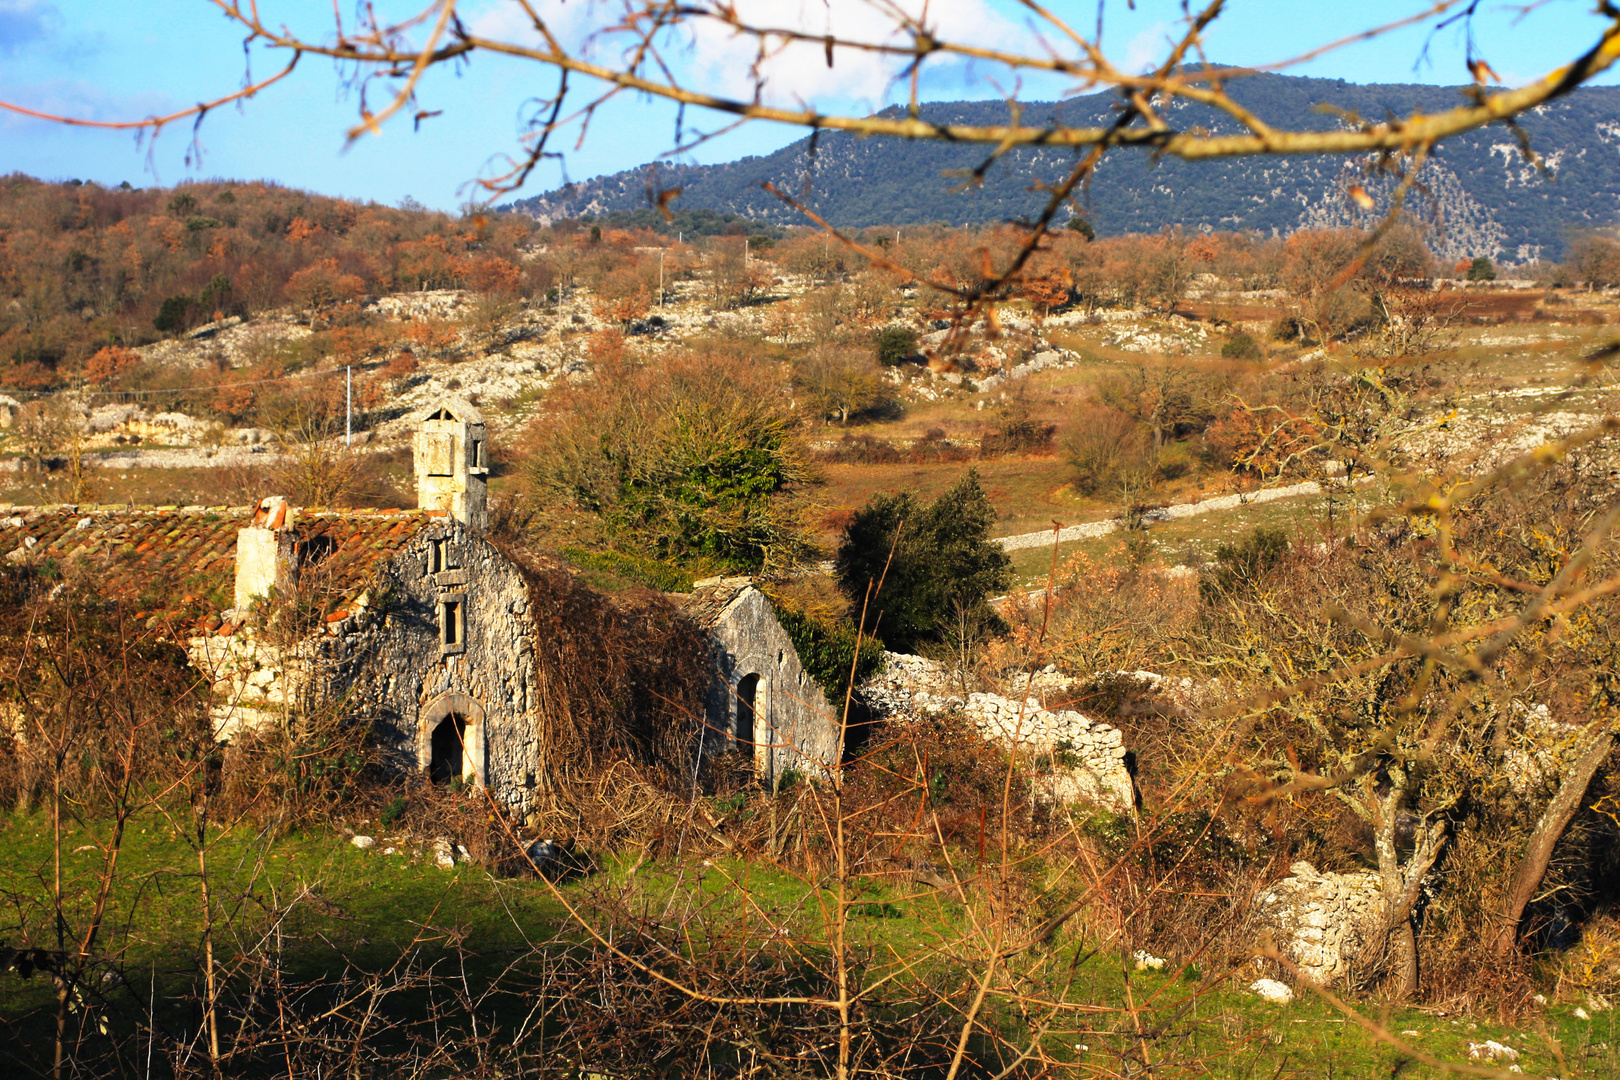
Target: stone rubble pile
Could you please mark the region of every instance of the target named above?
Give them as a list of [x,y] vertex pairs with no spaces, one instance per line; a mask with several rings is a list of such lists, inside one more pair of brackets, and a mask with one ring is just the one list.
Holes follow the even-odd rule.
[[983,392],[989,392],[1004,384],[1044,370],[1069,367],[1078,361],[1077,355],[1065,350],[1047,349],[1036,353],[1023,363],[1015,366],[1004,373],[988,376],[979,383],[979,389]]
[[1312,980],[1327,987],[1344,978],[1383,918],[1385,906],[1379,874],[1370,871],[1346,873],[1320,872],[1308,862],[1300,861],[1290,866],[1290,875],[1256,897],[1255,922],[1274,931],[1280,950]]
[[1161,330],[1139,325],[1126,326],[1106,340],[1108,346],[1128,352],[1167,354],[1183,354],[1204,349],[1210,335],[1203,325],[1173,315]]
[[1520,1055],[1517,1050],[1497,1041],[1488,1039],[1481,1043],[1469,1043],[1468,1055],[1471,1060],[1493,1062],[1505,1061],[1510,1062],[1516,1061]]
[[1264,1000],[1278,1004],[1288,1004],[1294,1000],[1294,994],[1291,988],[1285,984],[1273,979],[1262,978],[1249,985],[1249,990]]
[[[954,694],[948,689],[949,674],[941,664],[918,657],[889,653],[887,670],[862,688],[867,703],[890,715],[901,716],[958,709],[971,720],[986,740],[1002,744],[1026,759],[1035,776],[1036,794],[1057,803],[1086,802],[1128,813],[1134,806],[1134,789],[1122,732],[1073,710],[1048,711],[1036,697],[1018,701],[990,693]],[[1062,679],[1053,668],[1041,673],[1053,684]]]

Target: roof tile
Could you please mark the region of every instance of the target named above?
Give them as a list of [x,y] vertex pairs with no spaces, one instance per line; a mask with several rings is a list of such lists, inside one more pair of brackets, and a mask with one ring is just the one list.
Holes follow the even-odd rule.
[[[55,506],[43,507],[0,506],[0,558],[72,560],[93,574],[99,594],[139,605],[143,613],[170,625],[192,627],[218,617],[233,598],[237,531],[251,522],[251,508]],[[305,547],[319,556],[303,572],[320,574],[322,591],[333,609],[343,609],[368,585],[383,566],[437,515],[402,510],[390,515],[337,510],[301,510],[295,520],[295,530],[305,545],[321,537],[328,542]],[[77,526],[84,517],[92,519],[84,529]],[[220,632],[227,632],[233,625],[225,621]]]

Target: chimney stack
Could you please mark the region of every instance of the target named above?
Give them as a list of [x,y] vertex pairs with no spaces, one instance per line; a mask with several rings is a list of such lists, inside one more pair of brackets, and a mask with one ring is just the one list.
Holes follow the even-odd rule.
[[251,524],[238,532],[234,608],[245,614],[255,600],[268,596],[272,589],[285,593],[296,588],[298,579],[296,536],[293,527],[295,512],[281,495],[262,499],[255,509]]

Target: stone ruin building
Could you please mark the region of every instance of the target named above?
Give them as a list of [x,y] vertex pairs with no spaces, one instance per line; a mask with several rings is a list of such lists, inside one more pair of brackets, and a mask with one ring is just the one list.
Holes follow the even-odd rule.
[[[476,407],[451,397],[420,415],[412,447],[419,508],[404,510],[297,508],[276,496],[251,507],[0,507],[0,555],[7,559],[86,560],[104,594],[133,604],[148,627],[184,644],[197,667],[214,682],[214,730],[223,741],[254,727],[296,722],[311,710],[342,706],[368,721],[384,758],[396,771],[482,786],[517,814],[526,811],[540,782],[535,657],[547,642],[536,640],[529,588],[519,567],[486,539],[487,429]],[[818,687],[809,679],[767,600],[743,578],[705,582],[685,603],[686,611],[710,637],[714,676],[697,745],[705,755],[740,749],[773,781],[789,768],[815,772],[830,763],[837,748],[836,728]]]
[[705,754],[732,751],[752,755],[757,771],[774,787],[788,770],[816,773],[839,755],[840,717],[803,667],[793,645],[768,599],[744,577],[719,577],[697,582],[692,595],[684,600],[685,613],[708,635],[713,675],[705,699],[706,719],[701,743]]

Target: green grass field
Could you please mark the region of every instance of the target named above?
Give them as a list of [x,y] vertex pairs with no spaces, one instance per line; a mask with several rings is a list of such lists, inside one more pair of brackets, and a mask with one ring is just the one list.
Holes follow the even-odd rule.
[[[266,912],[284,911],[276,944],[289,977],[319,981],[388,968],[409,952],[476,985],[523,978],[587,938],[566,913],[563,901],[593,915],[603,933],[614,925],[606,910],[671,926],[715,928],[759,942],[760,955],[790,956],[811,968],[826,966],[833,894],[761,862],[736,858],[657,863],[611,856],[596,872],[555,888],[532,878],[499,878],[474,865],[443,871],[424,860],[357,849],[343,835],[319,830],[274,837],[244,827],[219,837],[211,847],[218,949],[226,969],[266,924]],[[1610,1077],[1620,1070],[1620,1035],[1613,1010],[1579,1019],[1572,1003],[1556,1004],[1515,1024],[1362,1000],[1355,1005],[1416,1053],[1378,1042],[1356,1020],[1306,992],[1291,1005],[1268,1004],[1243,988],[1256,975],[1247,966],[1219,971],[1171,956],[1167,971],[1136,971],[1111,944],[1071,939],[1012,959],[1021,984],[1065,1006],[1041,1038],[1052,1061],[1076,1066],[1078,1075],[1118,1075],[1139,1068],[1143,1052],[1160,1075],[1233,1078],[1439,1076],[1446,1072],[1419,1059],[1466,1060],[1470,1044],[1492,1039],[1520,1051],[1519,1066],[1527,1076]],[[162,822],[136,824],[124,850],[108,923],[106,960],[140,996],[155,996],[160,1020],[182,1025],[193,1006],[180,999],[197,985],[202,926],[194,851]],[[967,906],[928,889],[862,878],[849,919],[849,943],[870,985],[905,967],[919,984],[957,987],[981,974],[989,905],[972,891]],[[12,943],[52,945],[46,898],[52,867],[51,828],[46,814],[11,814],[0,820],[0,892],[7,907],[0,936]],[[0,974],[0,1015],[26,1042],[48,1038],[54,1002],[50,982]],[[70,829],[63,844],[71,915],[83,913],[100,859],[91,833]],[[1030,1018],[1005,998],[991,996],[985,1018],[1016,1043]],[[688,958],[714,946],[691,929],[671,939]],[[507,1020],[512,1000],[491,1001],[484,1023]],[[399,998],[395,1010],[428,1006],[417,993]],[[0,1056],[25,1055],[21,1043]]]

